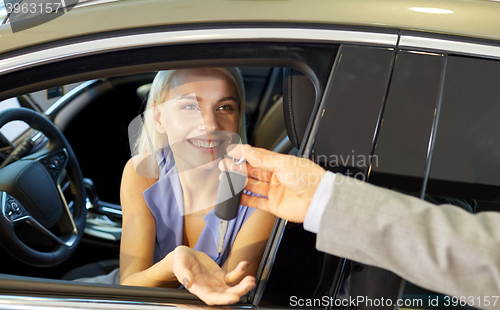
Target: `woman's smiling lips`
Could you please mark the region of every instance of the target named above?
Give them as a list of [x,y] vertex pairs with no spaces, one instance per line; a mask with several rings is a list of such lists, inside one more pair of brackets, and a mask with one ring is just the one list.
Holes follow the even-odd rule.
[[193,147],[197,150],[203,153],[216,153],[224,144],[225,140],[219,139],[186,139],[187,142]]

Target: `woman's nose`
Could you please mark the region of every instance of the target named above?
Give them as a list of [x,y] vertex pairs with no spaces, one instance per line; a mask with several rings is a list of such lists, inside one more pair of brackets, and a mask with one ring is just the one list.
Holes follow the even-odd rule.
[[204,132],[210,132],[217,131],[218,129],[218,125],[217,121],[216,116],[214,113],[208,112],[202,112],[202,122],[200,125],[200,130]]

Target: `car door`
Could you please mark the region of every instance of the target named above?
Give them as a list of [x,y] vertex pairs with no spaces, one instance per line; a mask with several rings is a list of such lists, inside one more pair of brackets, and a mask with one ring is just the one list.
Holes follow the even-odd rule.
[[[325,100],[309,130],[317,134],[309,142],[309,157],[327,169],[355,177],[361,182],[365,181],[424,199],[436,204],[452,204],[469,212],[497,211],[498,178],[496,172],[498,101],[498,44],[472,40],[408,33],[403,33],[398,49],[393,52],[343,45],[338,54],[344,62],[336,62]],[[276,258],[280,264],[295,259],[306,263],[308,271],[292,268],[281,270],[280,275],[296,272],[294,276],[287,275],[291,284],[285,284],[284,293],[274,289],[270,295],[264,294],[263,302],[276,302],[283,306],[287,301],[294,306],[332,307],[353,306],[363,308],[381,307],[391,309],[395,307],[408,308],[457,307],[492,305],[496,297],[482,299],[475,296],[448,296],[421,288],[385,270],[328,256],[312,259],[303,250],[304,246],[295,242],[300,239],[299,228],[293,233],[293,227],[281,227],[284,232],[282,242],[295,243],[297,247],[295,252],[277,252]],[[303,273],[319,275],[312,290]],[[371,60],[382,65],[378,75],[368,70]],[[335,300],[347,286],[349,286],[349,298]],[[428,268],[433,269],[433,262],[428,262]],[[310,244],[314,242],[314,236],[310,234]]]
[[[497,138],[499,113],[498,109],[499,43],[462,38],[454,38],[419,34],[407,32],[402,33],[381,126],[374,155],[378,157],[378,164],[372,166],[369,181],[375,184],[412,195],[436,204],[452,204],[469,212],[498,211],[498,196],[497,157],[498,143]],[[403,281],[399,293],[402,298],[399,302],[399,308],[428,308],[437,307],[446,308],[477,307],[493,304],[496,298],[481,299],[477,296],[448,296],[421,288],[410,282]],[[423,264],[422,274],[440,275],[434,282],[438,284],[441,277],[454,277],[438,267],[437,257],[429,257]],[[428,233],[440,242],[439,226]],[[463,227],[457,227],[457,234],[467,233],[468,229],[465,222]],[[440,257],[448,263],[459,263],[450,257]],[[480,238],[469,231],[471,238]]]
[[[312,118],[296,115],[293,124],[306,128],[304,137],[295,146],[301,149],[304,154],[327,170],[356,178],[361,182],[365,182],[372,162],[376,136],[379,129],[386,96],[392,71],[395,49],[388,47],[374,47],[351,44],[342,44],[336,57],[325,94]],[[315,248],[316,236],[304,230],[302,226],[289,223],[280,223],[273,245],[277,246],[275,262],[268,276],[265,272],[267,286],[264,290],[260,284],[253,299],[254,305],[329,307],[343,305],[349,296],[369,296],[373,298],[396,298],[400,279],[389,272],[319,252]],[[285,101],[293,101],[296,96],[301,104],[307,102],[307,92],[312,92],[301,82],[295,82],[285,76]],[[289,136],[293,138],[294,134],[289,127]],[[286,92],[292,93],[287,97]],[[298,80],[297,75],[292,78]]]

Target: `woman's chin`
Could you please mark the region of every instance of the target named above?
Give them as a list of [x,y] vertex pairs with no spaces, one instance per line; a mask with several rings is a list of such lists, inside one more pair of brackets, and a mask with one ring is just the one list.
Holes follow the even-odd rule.
[[176,161],[178,165],[179,172],[190,170],[188,171],[197,171],[205,173],[209,173],[212,170],[216,170],[220,172],[218,165],[220,161],[220,158],[216,158],[215,160],[208,160],[205,158],[199,158],[201,157],[196,158],[192,157],[193,158],[183,158],[182,163]]
[[212,170],[216,170],[220,172],[218,165],[220,161],[220,158],[216,158],[216,159],[209,162],[204,163],[200,163],[200,165],[196,166],[197,169],[207,171]]
[[226,146],[224,142],[224,144],[212,149],[207,148],[207,151],[199,147],[194,146],[187,142],[175,144],[172,148],[175,160],[178,165],[179,170],[194,170],[192,169],[207,170],[218,169],[218,164],[221,157],[223,157]]

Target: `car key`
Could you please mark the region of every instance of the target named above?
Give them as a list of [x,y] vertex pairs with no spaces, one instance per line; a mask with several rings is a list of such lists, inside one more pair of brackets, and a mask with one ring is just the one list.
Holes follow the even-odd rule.
[[228,225],[228,221],[226,220],[221,220],[220,223],[219,231],[220,237],[219,235],[218,249],[218,253],[220,254],[222,252],[224,241],[225,236],[227,232]]
[[[222,252],[224,241],[228,226],[228,221],[235,218],[238,214],[239,206],[244,185],[247,177],[245,176],[233,171],[228,171],[224,161],[222,162],[227,170],[222,172],[218,190],[217,198],[215,208],[215,213],[221,220],[219,231],[219,235],[218,250],[219,254]],[[243,156],[236,164],[242,163],[244,159]],[[234,192],[238,190],[238,194]]]
[[[238,214],[241,197],[246,180],[246,176],[234,171],[228,171],[226,166],[226,171],[222,172],[218,190],[215,208],[215,213],[221,220],[230,220],[235,218]],[[244,157],[239,160],[236,164],[242,164]]]

